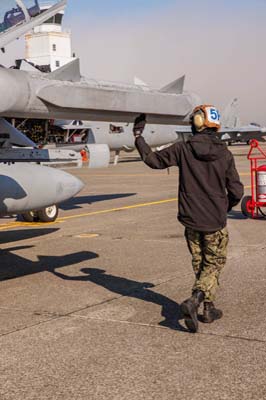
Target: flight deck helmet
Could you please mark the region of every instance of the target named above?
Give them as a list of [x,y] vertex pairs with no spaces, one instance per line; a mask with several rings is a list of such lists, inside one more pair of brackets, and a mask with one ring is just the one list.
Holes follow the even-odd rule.
[[192,113],[190,118],[190,122],[192,126],[196,132],[201,132],[206,129],[211,129],[215,132],[216,132],[220,129],[221,125],[220,120],[220,116],[219,112],[217,108],[211,105],[200,105],[195,108]]

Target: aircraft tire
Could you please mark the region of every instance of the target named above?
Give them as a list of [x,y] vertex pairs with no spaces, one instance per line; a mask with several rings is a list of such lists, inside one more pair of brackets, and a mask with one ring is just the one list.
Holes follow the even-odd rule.
[[38,222],[38,217],[36,212],[32,211],[27,211],[29,212],[26,212],[22,214],[20,214],[23,220],[23,221],[31,223],[34,222]]
[[52,222],[53,222],[57,219],[58,215],[59,209],[57,205],[52,205],[52,206],[42,209],[37,212],[37,216],[39,220],[39,221],[47,223]]

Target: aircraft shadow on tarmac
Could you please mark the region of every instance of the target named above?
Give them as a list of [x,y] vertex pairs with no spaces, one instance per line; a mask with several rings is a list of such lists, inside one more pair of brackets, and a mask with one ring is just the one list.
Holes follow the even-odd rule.
[[36,247],[33,245],[27,245],[25,246],[19,246],[0,250],[1,259],[0,276],[0,281],[8,280],[34,274],[47,271],[48,272],[54,273],[55,269],[70,266],[100,257],[94,252],[83,251],[62,256],[45,256],[39,255],[37,256],[38,260],[34,261],[25,258],[14,253],[18,251],[30,249]]
[[3,244],[20,241],[51,234],[59,230],[59,228],[46,228],[44,229],[26,229],[20,230],[4,231],[0,232],[0,245]]
[[53,274],[62,279],[73,281],[92,282],[103,287],[108,290],[123,296],[130,297],[156,304],[162,307],[161,315],[165,318],[159,325],[167,327],[171,329],[187,332],[185,328],[179,324],[179,320],[183,318],[180,309],[179,304],[167,297],[163,295],[150,290],[154,286],[152,283],[144,282],[139,282],[125,278],[106,274],[104,270],[93,268],[82,268],[80,271],[85,275],[81,276],[68,276],[54,270]]
[[131,196],[135,196],[137,194],[135,193],[125,193],[121,194],[109,194],[103,195],[87,196],[83,196],[75,197],[60,205],[60,209],[65,210],[71,210],[75,209],[82,208],[81,206],[87,204],[92,204],[98,202],[110,200],[126,198]]

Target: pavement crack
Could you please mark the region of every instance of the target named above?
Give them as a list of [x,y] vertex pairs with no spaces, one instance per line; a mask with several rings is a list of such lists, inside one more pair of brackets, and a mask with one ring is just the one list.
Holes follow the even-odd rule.
[[[99,321],[108,323],[117,323],[135,326],[140,326],[148,328],[164,330],[170,332],[172,331],[189,334],[190,333],[177,329],[171,328],[157,324],[156,325],[147,323],[135,322],[116,319],[110,319],[81,315],[77,315],[77,313],[117,301],[122,298],[129,297],[142,289],[134,288],[125,294],[113,297],[110,299],[94,304],[90,305],[65,313],[60,313],[44,311],[35,311],[15,309],[4,307],[0,307],[0,310],[26,312],[33,315],[41,316],[48,319],[4,333],[0,334],[0,337],[4,337],[33,328],[64,318],[70,318]],[[196,334],[203,337],[205,336],[214,337],[232,340],[236,340],[254,343],[266,344],[266,340],[245,337],[240,335],[220,334],[208,332],[199,332]],[[175,275],[163,281],[153,285],[152,289],[154,289],[173,281],[179,277]]]
[[228,339],[236,340],[240,340],[254,343],[254,342],[266,344],[266,340],[258,339],[254,338],[250,338],[237,335],[223,334],[225,335],[215,333],[207,332],[209,333],[200,332],[199,334],[203,336],[211,336]]
[[40,321],[36,323],[30,325],[24,326],[25,327],[15,329],[15,330],[0,334],[0,338],[3,337],[11,335],[19,332],[26,331],[28,329],[36,327],[52,321],[53,320],[57,319],[57,317],[52,317],[47,320],[43,321]]
[[[165,330],[169,332],[173,331],[185,334],[195,335],[193,332],[193,334],[189,332],[183,331],[179,329],[170,328],[168,327],[157,324],[156,325],[152,324],[136,322],[129,321],[116,319],[106,319],[87,316],[78,315],[74,315],[71,317],[79,319],[84,319],[98,321],[113,323],[118,323],[127,325],[140,326],[156,329]],[[236,340],[245,341],[253,343],[258,343],[265,344],[266,340],[264,340],[253,338],[249,338],[236,335],[231,335],[227,334],[223,335],[222,334],[198,332],[196,335],[202,336],[211,336],[219,338],[229,339]]]
[[[33,311],[27,310],[15,309],[4,307],[0,307],[0,310],[13,311],[26,312],[33,315],[37,315],[45,317],[51,317],[44,321],[40,321],[37,323],[29,325],[1,334],[0,333],[0,337],[6,336],[22,331],[38,326],[42,325],[51,321],[57,320],[61,318],[72,317],[77,317],[75,314],[89,309],[95,307],[110,303],[119,299],[130,296],[141,289],[135,289],[129,290],[127,294],[122,295],[113,297],[110,299],[97,303],[98,304],[86,305],[87,306],[72,311],[67,313],[55,313],[44,311]],[[176,275],[164,281],[157,284],[154,284],[153,288],[156,288],[168,283],[176,279],[178,275]],[[143,324],[143,326],[150,326],[156,327],[155,325]]]

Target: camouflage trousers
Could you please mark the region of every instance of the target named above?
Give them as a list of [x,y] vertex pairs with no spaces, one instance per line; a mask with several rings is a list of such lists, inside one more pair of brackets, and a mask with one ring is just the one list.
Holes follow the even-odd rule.
[[189,250],[192,256],[192,264],[196,279],[193,287],[193,291],[200,290],[205,293],[205,301],[210,302],[215,301],[215,295],[219,282],[219,276],[226,262],[227,252],[227,248],[229,237],[227,227],[221,230],[213,233],[208,233],[196,231],[186,227],[185,234]]

